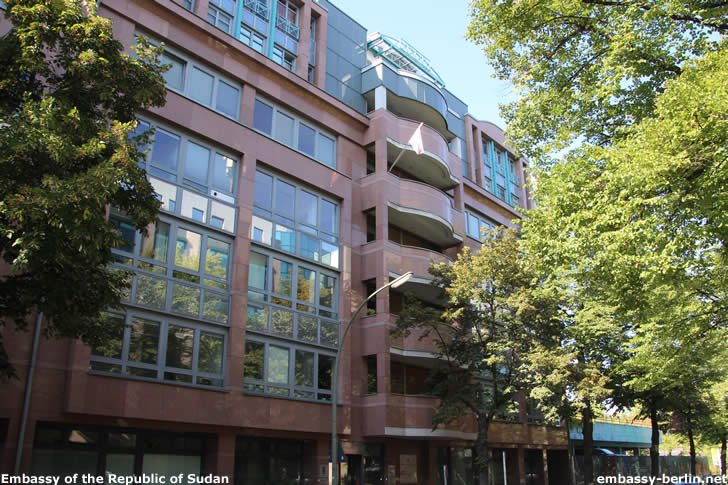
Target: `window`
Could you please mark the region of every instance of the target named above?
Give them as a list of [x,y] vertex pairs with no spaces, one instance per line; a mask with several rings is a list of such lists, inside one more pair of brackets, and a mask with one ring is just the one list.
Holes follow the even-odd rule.
[[210,0],[208,8],[207,21],[229,34],[233,25],[233,20],[237,9],[235,0]]
[[240,35],[240,40],[258,52],[262,54],[264,53],[265,42],[265,38],[259,34],[254,32],[247,28],[241,26]]
[[491,151],[491,143],[487,140],[483,140],[482,144],[483,146],[483,170],[484,188],[492,193],[493,191],[493,163]]
[[506,156],[505,151],[495,147],[495,163],[496,173],[505,176],[506,170]]
[[391,393],[395,394],[414,395],[428,395],[429,391],[426,382],[429,373],[429,369],[417,366],[391,361],[390,363],[391,383]]
[[486,237],[488,232],[492,230],[496,227],[495,223],[487,218],[470,211],[467,209],[465,213],[466,217],[466,229],[467,235],[476,240],[481,241],[483,237]]
[[[167,87],[214,110],[234,119],[238,119],[240,99],[240,88],[238,84],[221,76],[210,69],[187,58],[181,54],[166,48],[161,60],[162,64],[171,64],[172,68],[164,74]],[[225,5],[231,4],[231,0],[210,0],[207,21],[230,33],[233,17],[225,13],[213,4],[217,3]],[[158,45],[158,42],[152,40],[151,44]]]
[[298,22],[298,8],[292,3],[285,0],[278,0],[277,7],[275,38],[275,44],[272,59],[293,72],[295,69],[295,62],[298,51],[299,28],[297,24]]
[[[139,164],[151,175],[150,180],[162,203],[162,209],[234,233],[235,214],[234,195],[236,190],[237,162],[233,157],[199,141],[157,125],[148,153],[146,162]],[[140,134],[149,130],[153,125],[144,120],[140,120],[135,134]],[[213,197],[202,196],[201,193],[212,195]]]
[[258,170],[255,177],[254,202],[254,213],[251,226],[251,238],[256,242],[338,269],[340,262],[338,240],[339,208],[338,204],[319,195],[310,189],[296,186],[277,176]]
[[335,354],[331,351],[305,347],[251,336],[246,338],[244,366],[244,389],[249,392],[264,393],[283,397],[322,401],[330,401],[332,376]]
[[215,387],[221,387],[223,383],[224,352],[226,333],[222,330],[195,324],[179,322],[131,311],[125,315],[116,313],[105,313],[102,317],[104,324],[115,328],[115,336],[100,347],[93,348],[89,367],[91,371],[113,375],[118,375],[163,381]]
[[240,436],[236,438],[235,451],[235,485],[250,484],[262,485],[275,484],[308,484],[321,483],[317,462],[318,458],[313,450],[316,450],[316,442],[305,440],[274,439],[263,437],[244,437]]
[[332,168],[336,169],[336,143],[334,137],[321,131],[312,123],[304,121],[268,102],[257,98],[255,104],[253,125],[255,129],[298,151],[307,155]]
[[229,320],[229,289],[232,240],[191,227],[175,221],[161,220],[148,226],[146,237],[137,231],[127,237],[124,227],[130,225],[119,215],[114,213],[109,220],[121,230],[126,244],[112,249],[113,258],[117,264],[133,268],[132,286],[128,302],[141,306],[226,325]]
[[194,9],[194,4],[193,0],[183,0],[183,4],[182,2],[183,7],[191,11],[195,10]]
[[367,370],[366,393],[369,394],[377,394],[377,384],[378,380],[377,373],[377,355],[370,355],[365,357],[366,366]]
[[338,277],[298,262],[285,260],[276,255],[252,251],[250,255],[248,288],[247,331],[277,336],[310,344],[334,348],[338,343],[339,331],[337,317]]
[[102,476],[107,472],[131,477],[137,470],[156,478],[159,483],[169,483],[180,473],[202,476],[202,458],[204,454],[205,434],[173,433],[158,430],[150,430],[39,422],[36,428],[31,463],[31,474],[71,477],[80,473]]

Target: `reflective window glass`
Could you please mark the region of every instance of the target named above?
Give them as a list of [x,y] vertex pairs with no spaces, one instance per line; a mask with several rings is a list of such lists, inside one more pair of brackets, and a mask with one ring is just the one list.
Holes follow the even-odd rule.
[[237,116],[239,104],[239,90],[225,82],[219,81],[217,90],[216,109],[221,112],[231,117],[236,118]]
[[270,106],[256,99],[254,110],[254,128],[271,136],[272,132],[273,108]]
[[208,169],[210,154],[210,150],[191,141],[187,143],[187,150],[184,171],[185,177],[191,177],[204,182],[207,182],[208,174]]
[[197,233],[184,229],[178,228],[177,233],[175,257],[175,265],[196,271],[199,271],[201,243],[201,235]]
[[289,354],[289,349],[272,345],[269,347],[268,360],[268,382],[282,384],[287,384],[289,381],[288,376]]
[[299,124],[298,145],[298,149],[303,152],[313,157],[315,148],[315,130],[309,127],[302,123]]
[[172,325],[168,325],[168,331],[166,361],[167,366],[185,369],[192,369],[192,361],[194,338],[194,331],[193,329]]
[[154,143],[152,151],[151,160],[155,164],[170,170],[176,170],[179,153],[180,137],[176,135],[167,132],[157,127],[154,137]]
[[196,67],[193,67],[190,74],[190,86],[189,93],[192,98],[204,104],[209,105],[212,103],[212,95],[214,80],[213,76]]

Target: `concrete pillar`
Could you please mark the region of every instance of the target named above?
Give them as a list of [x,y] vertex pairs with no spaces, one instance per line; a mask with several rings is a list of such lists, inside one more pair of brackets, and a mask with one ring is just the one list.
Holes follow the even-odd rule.
[[242,92],[240,104],[240,108],[239,121],[244,125],[249,127],[253,126],[256,89],[247,83],[242,85]]
[[308,79],[309,52],[310,44],[309,46],[310,33],[311,11],[310,3],[304,3],[299,9],[299,23],[298,55],[296,65],[296,74],[304,79]]
[[375,88],[375,104],[374,109],[375,111],[381,108],[387,110],[386,92],[386,88],[382,85]]

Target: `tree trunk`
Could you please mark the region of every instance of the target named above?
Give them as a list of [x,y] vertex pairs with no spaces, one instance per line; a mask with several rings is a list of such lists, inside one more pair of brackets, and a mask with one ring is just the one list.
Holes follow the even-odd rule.
[[651,401],[649,406],[651,425],[651,442],[650,451],[651,477],[659,477],[659,438],[660,440],[657,413],[657,408],[655,402]]
[[590,401],[586,400],[586,406],[582,414],[583,423],[582,421],[583,445],[583,458],[584,456],[583,469],[584,485],[592,485],[593,483],[593,418]]
[[473,467],[476,478],[476,483],[479,485],[488,485],[489,481],[489,462],[490,460],[488,444],[488,432],[490,420],[486,416],[478,416],[478,435],[476,439],[476,459],[474,460]]
[[728,473],[726,467],[727,441],[728,437],[724,434],[721,439],[721,472],[724,477]]
[[690,456],[690,473],[693,477],[696,475],[696,454],[694,437],[693,432],[693,428],[692,421],[690,415],[690,409],[686,416],[686,423],[688,435],[689,442]]

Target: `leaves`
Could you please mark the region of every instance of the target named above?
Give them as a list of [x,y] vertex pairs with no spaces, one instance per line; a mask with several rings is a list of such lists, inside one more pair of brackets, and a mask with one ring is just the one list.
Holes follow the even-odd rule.
[[[16,328],[25,328],[25,319],[36,310],[44,312],[46,336],[82,338],[86,343],[99,344],[109,331],[98,321],[101,310],[118,305],[120,296],[128,286],[128,274],[107,269],[111,259],[110,248],[119,242],[119,235],[105,219],[109,204],[127,213],[139,229],[155,219],[158,202],[143,170],[136,165],[142,155],[130,137],[136,125],[135,115],[141,109],[164,104],[165,91],[161,68],[155,58],[161,52],[142,42],[138,58],[122,54],[122,45],[112,37],[111,21],[83,11],[87,2],[65,1],[10,0],[6,2],[8,18],[14,26],[0,41],[2,68],[0,72],[0,170],[4,175],[0,183],[0,254],[12,271],[0,278],[0,314],[3,322],[15,321]],[[12,375],[14,371],[6,362],[0,362],[0,375]]]

